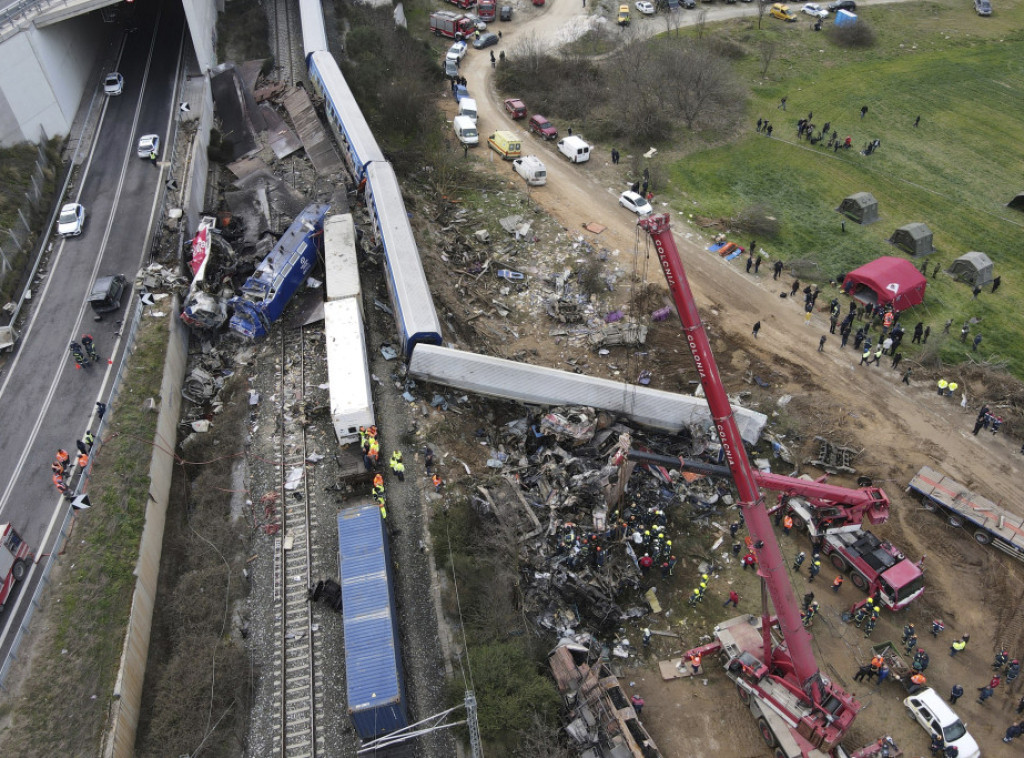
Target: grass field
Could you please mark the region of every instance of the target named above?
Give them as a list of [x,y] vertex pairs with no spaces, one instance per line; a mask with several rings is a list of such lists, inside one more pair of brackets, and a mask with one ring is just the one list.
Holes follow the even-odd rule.
[[[759,32],[755,20],[730,21],[716,30],[751,52],[737,64],[751,91],[747,122],[729,144],[691,153],[665,167],[670,187],[659,195],[686,213],[729,218],[756,204],[765,205],[781,224],[778,236],[758,243],[775,258],[816,261],[822,282],[882,255],[904,255],[886,242],[896,227],[922,221],[932,229],[937,252],[930,256],[929,273],[938,260],[944,270],[958,256],[974,249],[988,254],[1002,278],[1000,292],[973,300],[970,288],[942,274],[930,279],[925,304],[906,314],[904,322],[925,321],[936,333],[949,317],[957,324],[975,317],[984,340],[975,358],[1004,363],[1013,374],[1024,379],[1024,348],[1020,344],[1019,309],[1024,283],[1017,267],[1023,262],[1024,214],[1004,206],[1018,192],[1024,191],[1024,34],[1024,6],[998,6],[992,18],[977,17],[969,0],[931,3],[906,3],[862,8],[860,16],[877,33],[877,44],[864,51],[836,47],[825,33],[812,33],[809,23],[785,24],[766,17]],[[843,197],[858,191],[871,192],[878,201],[882,221],[864,228],[847,221],[844,234],[836,209]],[[818,128],[829,120],[842,139],[850,135],[856,149],[837,153],[796,138],[796,121],[812,111]],[[966,357],[959,340],[948,340],[941,351],[945,361],[960,362]],[[777,52],[763,80],[758,50],[765,41],[773,43]],[[772,140],[754,132],[758,117],[771,119],[774,129]],[[859,153],[867,141],[879,138],[881,149],[869,157]],[[778,110],[779,99],[786,95],[787,111]],[[864,104],[870,109],[862,121],[859,111]]]

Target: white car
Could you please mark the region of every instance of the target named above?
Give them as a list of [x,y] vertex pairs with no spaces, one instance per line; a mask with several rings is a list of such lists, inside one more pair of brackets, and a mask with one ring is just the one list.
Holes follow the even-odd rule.
[[446,55],[446,60],[461,62],[467,53],[468,47],[467,43],[464,41],[457,41],[451,46]]
[[627,190],[621,193],[619,198],[619,202],[621,206],[642,217],[646,217],[652,213],[653,209],[649,202],[642,196],[635,192]]
[[816,3],[806,3],[801,8],[801,12],[810,16],[823,19],[828,17],[829,11],[824,8],[820,5]]
[[635,7],[638,12],[645,15],[653,15],[655,12],[655,8],[654,4],[646,0],[639,0],[635,3]]
[[159,155],[160,137],[155,134],[140,136],[137,147],[137,154],[139,158],[148,159],[153,152]]
[[81,234],[84,226],[85,216],[85,212],[84,208],[81,204],[73,203],[63,205],[58,219],[57,228],[57,233],[62,237],[77,236]]
[[104,79],[104,93],[109,96],[116,96],[122,94],[124,82],[123,76],[117,72],[111,72],[106,75]]
[[904,699],[904,704],[907,708],[912,719],[916,720],[930,735],[940,734],[944,739],[946,746],[955,746],[958,750],[958,758],[980,758],[980,748],[963,723],[942,697],[931,688],[927,687]]

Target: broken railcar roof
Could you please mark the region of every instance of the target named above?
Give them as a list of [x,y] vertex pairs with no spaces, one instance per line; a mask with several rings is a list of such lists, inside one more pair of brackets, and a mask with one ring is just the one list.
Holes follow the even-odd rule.
[[[544,406],[579,405],[597,408],[623,415],[635,423],[674,434],[691,427],[708,425],[713,421],[705,399],[594,377],[431,345],[419,344],[413,354],[409,370],[413,377],[484,395]],[[757,444],[768,418],[762,413],[734,406],[733,410],[744,443]]]

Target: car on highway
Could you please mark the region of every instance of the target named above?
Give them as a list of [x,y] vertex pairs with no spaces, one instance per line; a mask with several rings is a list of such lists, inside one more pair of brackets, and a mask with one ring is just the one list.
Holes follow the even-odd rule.
[[158,135],[154,134],[151,134],[140,137],[137,146],[137,154],[139,158],[148,159],[154,153],[159,154],[160,139]]
[[793,22],[797,21],[796,15],[791,12],[788,5],[781,3],[774,3],[769,12],[772,17],[789,22]]
[[837,0],[828,5],[827,8],[830,12],[836,12],[840,10],[851,12],[855,12],[857,7],[855,0]]
[[630,24],[631,19],[628,5],[620,5],[618,10],[617,19],[617,23],[621,26],[626,26]]
[[654,211],[649,202],[640,194],[629,190],[620,193],[619,202],[621,206],[641,217],[649,216]]
[[474,49],[483,49],[497,44],[499,40],[498,35],[488,32],[481,35],[472,42]]
[[83,230],[85,218],[85,209],[81,204],[75,203],[70,203],[64,205],[61,209],[58,219],[57,226],[57,233],[62,237],[76,236],[80,235]]
[[824,8],[820,5],[816,3],[806,3],[800,8],[801,12],[812,17],[824,19],[828,17],[829,11]]
[[530,119],[528,123],[528,127],[530,131],[547,140],[557,139],[558,135],[557,129],[550,123],[547,118],[539,114],[534,114]]
[[988,16],[992,15],[992,7],[989,0],[974,0],[974,6],[976,11],[979,16]]
[[655,12],[655,5],[647,0],[637,0],[635,7],[638,12],[645,15],[653,15]]
[[109,96],[114,96],[121,95],[123,91],[124,80],[122,75],[117,72],[111,72],[105,76],[103,85],[105,94]]
[[981,754],[979,746],[967,730],[965,725],[940,695],[931,688],[927,687],[904,699],[904,703],[912,719],[916,721],[932,736],[941,735],[946,746],[956,746],[958,758],[979,758]]
[[97,316],[95,320],[99,321],[103,314],[119,310],[122,302],[124,293],[128,288],[126,276],[119,274],[98,278],[94,284],[89,296],[88,302],[93,311]]
[[468,50],[468,46],[466,42],[461,40],[454,43],[449,49],[446,55],[446,60],[458,62],[461,62]]
[[527,110],[525,105],[520,99],[514,98],[510,98],[505,100],[504,101],[504,108],[511,118],[515,120],[523,118],[527,115]]

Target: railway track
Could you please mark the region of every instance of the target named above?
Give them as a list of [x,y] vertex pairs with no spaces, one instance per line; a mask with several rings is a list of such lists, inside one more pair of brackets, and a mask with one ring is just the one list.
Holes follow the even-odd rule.
[[302,77],[301,55],[295,51],[301,50],[301,25],[299,21],[297,4],[296,0],[274,0],[272,11],[267,10],[270,15],[270,27],[276,65],[279,80],[291,85],[299,81]]
[[277,647],[274,658],[275,690],[278,698],[277,741],[279,758],[313,758],[324,754],[325,740],[318,727],[322,717],[322,678],[318,665],[323,655],[308,596],[312,578],[312,537],[317,526],[315,508],[310,499],[312,469],[306,466],[307,438],[304,400],[307,392],[307,351],[317,352],[311,346],[314,331],[301,328],[290,332],[282,327],[279,389],[280,481],[279,499],[280,527],[274,545],[274,612]]

